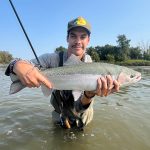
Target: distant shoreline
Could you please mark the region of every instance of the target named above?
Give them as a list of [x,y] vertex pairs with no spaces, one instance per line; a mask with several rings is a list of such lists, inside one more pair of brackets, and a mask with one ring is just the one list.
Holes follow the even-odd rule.
[[7,64],[1,64],[0,62],[0,68],[5,68],[9,65]]
[[127,66],[150,66],[150,61],[144,60],[127,60],[123,62],[119,62],[115,63],[115,64]]

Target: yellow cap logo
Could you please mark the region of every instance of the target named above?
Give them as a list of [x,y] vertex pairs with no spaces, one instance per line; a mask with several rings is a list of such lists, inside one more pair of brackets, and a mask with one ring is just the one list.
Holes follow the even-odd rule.
[[83,18],[81,17],[77,19],[76,24],[79,25],[86,25],[86,20]]

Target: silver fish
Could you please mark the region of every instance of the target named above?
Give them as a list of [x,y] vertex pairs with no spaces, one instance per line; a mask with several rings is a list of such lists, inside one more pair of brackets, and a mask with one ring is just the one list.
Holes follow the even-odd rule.
[[[105,63],[85,63],[79,60],[75,55],[71,55],[63,67],[52,68],[42,71],[43,75],[47,77],[48,79],[52,84],[54,89],[63,90],[72,90],[91,91],[96,90],[97,84],[97,79],[101,77],[102,76],[111,75],[113,79],[118,81],[121,87],[129,85],[133,83],[135,83],[141,79],[141,73],[129,68],[117,65]],[[25,87],[17,78],[11,85],[10,90],[10,94],[12,94],[16,93]],[[52,90],[52,89],[48,89],[43,83],[41,86],[42,87],[42,91],[45,96],[49,96],[51,94]]]

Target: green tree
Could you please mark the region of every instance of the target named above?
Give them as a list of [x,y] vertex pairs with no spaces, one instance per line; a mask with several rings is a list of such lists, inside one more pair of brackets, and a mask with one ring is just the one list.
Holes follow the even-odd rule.
[[88,54],[93,58],[91,59],[95,62],[99,62],[100,60],[100,58],[96,50],[94,49],[96,48],[90,47],[88,48],[87,49],[87,54]]
[[122,61],[128,58],[129,54],[130,42],[132,40],[127,39],[125,35],[124,34],[122,35],[118,35],[117,37],[118,41],[117,39],[118,46],[120,49],[120,54],[119,54],[121,59],[124,59]]
[[6,51],[0,51],[0,63],[8,63],[13,59],[12,55],[8,52]]
[[148,49],[147,48],[147,52],[150,56],[150,45]]
[[141,59],[142,57],[141,49],[138,47],[131,47],[129,50],[129,55],[131,59]]
[[143,59],[146,60],[150,60],[150,54],[148,54],[148,53],[144,51],[143,55]]
[[55,52],[67,51],[67,49],[65,47],[61,46],[57,48],[56,47]]
[[111,47],[111,46],[107,44],[108,45],[103,46],[99,47],[101,46],[96,46],[95,49],[99,55],[100,59],[103,60],[107,60],[107,56],[110,52],[112,48]]
[[107,57],[107,61],[111,62],[115,62],[115,56],[112,54],[108,54]]
[[117,46],[114,46],[107,44],[105,46],[99,47],[101,46],[96,46],[95,48],[98,53],[100,58],[102,59],[100,60],[105,60],[108,61],[106,60],[110,61],[108,60],[118,61],[119,58],[117,57],[119,57],[118,52],[119,50]]

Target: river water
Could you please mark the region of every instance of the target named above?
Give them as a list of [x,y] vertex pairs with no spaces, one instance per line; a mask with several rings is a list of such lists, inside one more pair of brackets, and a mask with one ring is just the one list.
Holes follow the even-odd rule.
[[5,68],[1,66],[0,71],[0,150],[71,150],[115,150],[150,150],[150,67],[134,67],[134,69],[139,71],[142,73],[142,77],[141,81],[129,87],[122,89],[119,93],[115,93],[105,98],[96,98],[94,105],[94,119],[89,125],[85,127],[84,131],[69,130],[65,130],[53,124],[51,116],[52,107],[49,103],[49,98],[45,98],[42,94],[40,89],[31,89],[27,88],[18,93],[14,95],[9,95],[9,87],[11,82],[9,78],[4,75]]

